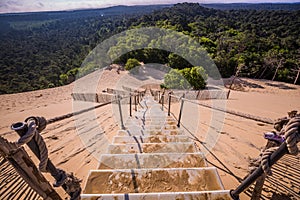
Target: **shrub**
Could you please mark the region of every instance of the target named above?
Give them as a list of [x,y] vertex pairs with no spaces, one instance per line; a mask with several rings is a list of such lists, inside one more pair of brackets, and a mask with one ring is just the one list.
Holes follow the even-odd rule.
[[164,85],[166,88],[173,89],[188,89],[192,88],[196,90],[203,89],[206,87],[206,81],[208,77],[204,68],[199,66],[194,67],[190,68],[185,68],[181,70],[175,69],[170,70],[170,72],[165,75],[164,80]]
[[188,82],[184,77],[180,71],[181,70],[176,69],[172,69],[171,71],[164,76],[164,86],[169,89],[187,89],[191,88],[190,84]]
[[193,89],[197,90],[204,89],[206,86],[206,81],[208,77],[204,68],[199,66],[197,66],[195,67],[189,68],[189,73],[184,73],[184,76],[191,85],[193,88]]
[[138,66],[140,66],[140,63],[137,59],[131,58],[129,59],[128,59],[125,65],[125,69],[129,71],[130,70]]

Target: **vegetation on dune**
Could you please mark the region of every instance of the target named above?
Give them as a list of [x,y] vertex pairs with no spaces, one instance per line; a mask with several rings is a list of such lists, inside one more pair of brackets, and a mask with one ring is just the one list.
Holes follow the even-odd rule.
[[[80,68],[82,61],[95,46],[105,39],[119,32],[133,28],[153,26],[174,30],[189,36],[200,43],[202,47],[206,50],[215,63],[223,77],[229,77],[236,74],[247,77],[270,79],[299,84],[300,64],[300,42],[299,35],[300,10],[261,10],[257,9],[219,10],[202,7],[198,4],[183,3],[155,11],[151,13],[141,13],[144,8],[136,8],[127,15],[119,11],[125,8],[117,8],[117,13],[110,10],[108,14],[103,16],[102,11],[63,13],[58,12],[45,15],[39,14],[30,14],[22,16],[0,15],[0,94],[26,91],[58,86],[70,83],[75,80],[76,73],[86,74],[98,66],[92,65],[84,71]],[[140,42],[145,48],[126,53],[113,62],[125,64],[129,58],[134,58],[145,63],[162,63],[178,69],[190,68],[194,66],[183,58],[175,53],[164,50],[151,48],[150,44],[154,42],[143,37],[125,38],[122,43],[125,48]],[[208,63],[200,63],[208,75],[212,74]],[[193,51],[192,46],[188,53]]]
[[190,68],[185,68],[180,70],[176,69],[172,69],[165,75],[164,79],[164,83],[162,86],[163,88],[172,89],[193,89],[197,90],[204,89],[206,85],[207,75],[204,68],[199,66],[194,67]]
[[125,65],[125,69],[127,70],[131,70],[138,66],[140,66],[140,62],[136,59],[135,58],[131,58],[129,59],[128,59]]

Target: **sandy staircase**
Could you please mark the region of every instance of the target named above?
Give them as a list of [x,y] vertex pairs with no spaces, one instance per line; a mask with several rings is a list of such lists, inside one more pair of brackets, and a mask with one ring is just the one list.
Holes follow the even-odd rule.
[[184,135],[184,131],[177,127],[175,119],[166,115],[161,109],[160,105],[154,101],[152,97],[146,96],[141,103],[143,108],[136,112],[135,116],[128,119],[125,125],[126,130],[120,130],[114,138],[113,142],[108,148],[106,154],[102,154],[99,165],[97,170],[91,170],[83,193],[80,198],[85,199],[132,200],[155,200],[160,199],[165,200],[204,199],[202,200],[211,199],[219,200],[226,199],[231,199],[228,191],[224,189],[219,176],[215,167],[208,167],[202,153],[197,151],[194,143],[188,136]]

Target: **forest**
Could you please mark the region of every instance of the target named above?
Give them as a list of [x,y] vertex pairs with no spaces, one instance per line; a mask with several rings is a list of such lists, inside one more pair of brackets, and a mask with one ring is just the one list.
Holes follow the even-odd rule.
[[[168,29],[180,32],[199,42],[213,60],[218,68],[222,77],[229,77],[233,75],[245,77],[274,80],[300,84],[299,76],[300,70],[300,40],[299,36],[300,18],[300,12],[297,8],[300,4],[291,4],[283,8],[288,9],[269,9],[264,5],[249,9],[239,7],[227,9],[217,9],[205,7],[194,3],[184,3],[174,5],[123,7],[80,11],[12,14],[0,15],[0,94],[21,92],[53,87],[67,84],[75,80],[75,76],[79,69],[83,60],[96,45],[109,37],[126,30],[143,27],[156,27]],[[113,61],[125,65],[128,59],[133,58],[145,63],[158,63],[167,64],[174,68],[182,69],[187,67],[192,68],[193,66],[181,57],[171,52],[148,48],[131,52]]]

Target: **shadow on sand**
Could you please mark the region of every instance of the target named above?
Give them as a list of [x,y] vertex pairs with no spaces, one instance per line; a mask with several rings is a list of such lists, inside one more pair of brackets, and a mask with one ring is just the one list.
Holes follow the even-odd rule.
[[297,88],[293,87],[292,87],[286,84],[282,83],[266,83],[266,85],[274,87],[281,89],[288,90],[294,90]]

